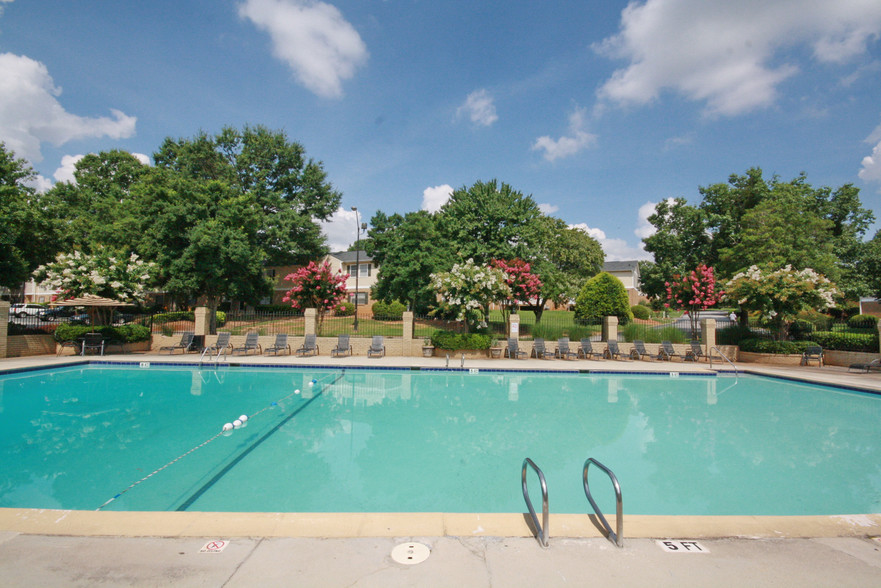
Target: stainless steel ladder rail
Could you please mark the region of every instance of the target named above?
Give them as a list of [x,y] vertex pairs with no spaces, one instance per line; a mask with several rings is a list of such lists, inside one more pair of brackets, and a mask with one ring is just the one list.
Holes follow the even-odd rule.
[[[546,481],[543,472],[531,459],[527,457],[523,460],[521,474],[523,494],[533,523],[537,532],[536,536],[542,547],[548,548],[549,524],[549,512],[548,493]],[[527,470],[530,466],[537,474],[541,485],[543,509],[542,524],[539,523],[536,513],[528,493],[527,476]]]
[[711,351],[709,355],[709,366],[712,370],[712,350],[715,350],[719,355],[722,358],[726,361],[731,365],[735,372],[735,376],[739,377],[738,371],[736,367],[730,359],[716,346],[714,346]]
[[[585,461],[583,469],[583,483],[585,493],[595,513],[607,532],[610,539],[619,547],[623,547],[623,504],[621,491],[619,483],[614,473],[607,467],[592,457]],[[591,464],[595,465],[607,474],[612,482],[616,497],[616,532],[613,532],[607,520],[594,500],[590,491],[588,479],[588,472]]]

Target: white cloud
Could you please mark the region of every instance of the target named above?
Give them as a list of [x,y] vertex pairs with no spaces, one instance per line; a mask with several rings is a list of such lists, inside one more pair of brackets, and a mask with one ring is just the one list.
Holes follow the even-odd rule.
[[[357,236],[356,230],[361,224],[367,222],[360,210],[357,215],[355,211],[339,207],[337,211],[326,221],[320,222],[322,233],[328,238],[328,245],[331,251],[343,251],[348,250],[349,246],[356,242]],[[366,234],[362,232],[361,237],[363,238]]]
[[596,143],[597,136],[586,131],[585,113],[584,109],[576,108],[569,118],[569,135],[555,140],[548,136],[539,137],[532,146],[532,150],[544,150],[544,158],[548,161],[553,161],[559,158],[571,156]]
[[51,180],[39,174],[36,174],[22,183],[27,186],[34,188],[39,193],[44,193],[51,189],[54,184]]
[[655,99],[662,90],[671,89],[693,100],[705,102],[708,114],[734,115],[769,106],[776,100],[778,84],[799,71],[797,66],[786,62],[787,56],[781,55],[783,49],[806,44],[812,48],[815,60],[826,63],[841,63],[866,52],[868,42],[881,34],[881,3],[874,0],[838,0],[832,2],[792,0],[647,0],[631,3],[622,11],[621,32],[594,46],[599,53],[630,62],[627,67],[617,70],[598,92],[601,99],[621,104],[643,105]]
[[473,92],[467,96],[466,102],[457,109],[457,117],[467,116],[473,123],[483,126],[489,126],[498,120],[493,98],[484,88]]
[[547,203],[541,203],[537,205],[541,212],[546,215],[551,215],[559,210],[559,206],[554,205]]
[[33,162],[42,161],[41,142],[48,142],[58,147],[71,140],[105,136],[116,139],[133,136],[137,118],[128,116],[118,110],[111,109],[112,118],[106,117],[91,118],[78,116],[67,112],[57,99],[62,90],[56,87],[45,65],[25,56],[3,53],[0,57],[0,136],[8,148],[18,156]]
[[260,29],[266,31],[271,38],[273,55],[287,64],[301,83],[312,92],[323,97],[335,98],[342,96],[342,81],[353,77],[356,69],[367,61],[368,53],[366,46],[358,33],[335,6],[326,3],[307,0],[247,0],[239,6],[239,16],[248,19]]
[[86,155],[82,154],[77,155],[63,155],[61,162],[61,166],[54,172],[53,176],[57,182],[64,182],[77,183],[74,174],[76,170],[76,164]]
[[606,261],[651,260],[651,255],[643,249],[641,244],[636,247],[628,244],[624,239],[612,238],[608,238],[603,230],[596,228],[592,228],[583,223],[572,225],[570,227],[582,230],[599,242],[604,252]]
[[881,125],[879,125],[869,136],[866,140],[867,143],[876,143],[871,154],[863,158],[861,163],[862,168],[857,175],[866,182],[881,182]]
[[422,209],[432,213],[438,211],[449,199],[454,189],[448,184],[426,188],[423,192]]

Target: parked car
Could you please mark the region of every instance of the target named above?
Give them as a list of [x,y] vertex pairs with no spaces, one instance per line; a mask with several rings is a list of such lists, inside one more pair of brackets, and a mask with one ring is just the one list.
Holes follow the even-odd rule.
[[64,318],[74,316],[74,309],[69,307],[56,307],[54,308],[44,309],[44,311],[39,314],[40,319],[47,321],[52,321]]
[[46,307],[42,305],[29,303],[17,303],[10,306],[9,314],[20,318],[24,318],[28,316],[39,316],[42,312],[46,310]]
[[84,313],[78,314],[71,317],[69,323],[72,324],[90,325],[91,321],[89,314]]

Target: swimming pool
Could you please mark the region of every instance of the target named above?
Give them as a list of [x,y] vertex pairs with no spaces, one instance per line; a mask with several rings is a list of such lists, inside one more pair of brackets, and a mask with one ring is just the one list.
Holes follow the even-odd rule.
[[[528,455],[546,472],[552,513],[585,513],[588,508],[581,485],[581,467],[586,457],[595,457],[613,469],[622,485],[626,514],[755,515],[881,513],[880,398],[868,394],[769,378],[630,375],[245,368],[135,367],[91,365],[4,375],[0,380],[0,443],[6,457],[0,476],[0,507],[94,509],[109,501],[104,510],[144,510],[336,512],[524,512],[519,466]],[[247,426],[219,436],[222,425],[249,414]],[[604,511],[613,510],[610,492],[594,490]]]

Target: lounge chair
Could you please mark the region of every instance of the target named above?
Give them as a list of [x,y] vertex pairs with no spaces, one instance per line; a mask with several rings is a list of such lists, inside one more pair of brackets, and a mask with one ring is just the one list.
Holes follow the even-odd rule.
[[542,338],[535,338],[532,351],[533,356],[538,359],[542,359],[553,358],[553,354],[546,349],[545,340]]
[[292,352],[291,347],[288,341],[288,335],[280,333],[276,334],[276,338],[273,344],[264,349],[264,353],[272,353],[276,355],[281,351],[286,350],[289,356]]
[[519,349],[519,344],[517,338],[508,338],[507,342],[507,346],[505,350],[505,355],[510,358],[515,359],[528,358],[528,353]]
[[382,335],[374,335],[370,346],[367,352],[367,357],[384,357],[386,350],[384,344],[384,340]]
[[563,359],[573,359],[577,358],[577,353],[570,350],[569,345],[569,337],[563,337],[558,339],[557,345],[557,349],[555,351],[555,357]]
[[159,352],[167,351],[172,355],[177,349],[181,349],[185,353],[189,352],[193,345],[194,336],[194,332],[190,331],[187,331],[182,333],[180,342],[173,345],[160,347]]
[[817,361],[820,368],[823,364],[823,349],[819,346],[808,346],[803,353],[801,363],[803,365],[809,365],[809,361]]
[[339,334],[338,339],[337,346],[331,350],[331,357],[338,357],[348,355],[352,355],[353,350],[350,342],[350,338],[349,334]]
[[577,357],[588,359],[592,357],[600,358],[603,356],[603,352],[595,351],[593,350],[591,342],[589,338],[582,338],[580,342],[579,348],[577,352]]
[[258,353],[262,353],[262,348],[259,342],[259,334],[256,332],[250,332],[246,334],[246,339],[242,346],[233,348],[232,353],[242,352],[247,355],[250,351],[254,351]]
[[676,352],[675,349],[670,341],[663,341],[659,350],[658,358],[664,360],[671,360],[672,362],[673,357],[681,357],[681,355]]
[[645,346],[644,341],[640,340],[633,340],[633,346],[630,352],[630,358],[637,360],[641,360],[645,357],[651,358],[653,359],[657,357],[651,354],[646,350]]
[[621,355],[620,348],[619,350],[618,342],[614,340],[609,340],[611,341],[607,341],[607,347],[604,353],[604,358],[609,359],[619,359]]
[[868,373],[870,370],[874,370],[881,371],[881,358],[877,358],[867,363],[857,363],[849,365],[849,371],[856,371],[864,373]]
[[230,332],[218,332],[215,343],[202,349],[203,351],[214,352],[218,352],[218,356],[222,350],[225,354],[227,349],[232,348],[230,341]]
[[699,361],[703,358],[706,358],[706,356],[703,352],[699,341],[690,341],[691,349],[688,350],[684,358],[685,361]]
[[314,355],[318,355],[319,349],[316,340],[316,334],[306,334],[303,345],[296,351],[296,355],[302,357]]
[[81,347],[81,355],[84,356],[87,350],[100,350],[100,355],[104,356],[105,339],[103,333],[87,333],[82,336]]

